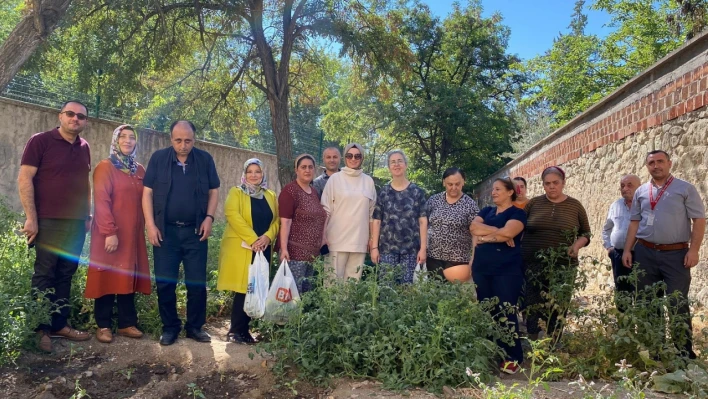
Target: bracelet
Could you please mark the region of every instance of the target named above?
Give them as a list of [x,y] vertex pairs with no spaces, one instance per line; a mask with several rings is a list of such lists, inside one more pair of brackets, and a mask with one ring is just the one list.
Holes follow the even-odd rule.
[[213,223],[215,220],[214,216],[212,215],[207,214],[205,217],[210,217],[212,220]]
[[375,248],[371,248],[370,250],[378,249],[378,247],[373,247]]

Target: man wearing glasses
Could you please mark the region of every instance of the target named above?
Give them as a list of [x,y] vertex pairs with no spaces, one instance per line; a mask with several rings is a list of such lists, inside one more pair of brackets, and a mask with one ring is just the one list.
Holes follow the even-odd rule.
[[21,231],[27,238],[28,245],[35,246],[36,256],[31,284],[33,292],[52,290],[47,296],[56,307],[56,312],[52,313],[51,325],[43,324],[37,327],[39,349],[46,352],[53,351],[50,337],[63,338],[75,341],[90,340],[90,334],[70,328],[67,322],[70,311],[69,302],[71,282],[77,268],[86,233],[90,227],[90,190],[89,175],[91,164],[89,143],[78,135],[85,129],[87,122],[87,107],[78,101],[69,101],[62,106],[59,118],[60,126],[46,132],[34,134],[27,143],[22,157],[18,183],[20,197],[26,216],[24,227]]

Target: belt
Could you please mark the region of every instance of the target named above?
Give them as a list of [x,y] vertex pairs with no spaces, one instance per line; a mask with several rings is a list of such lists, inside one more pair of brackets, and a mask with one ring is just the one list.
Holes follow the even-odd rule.
[[190,227],[195,225],[195,223],[193,222],[183,222],[178,221],[174,222],[167,222],[167,224],[172,225],[179,227]]
[[643,239],[638,239],[638,243],[648,248],[660,251],[669,251],[686,249],[690,248],[688,243],[660,244],[655,244],[647,241]]

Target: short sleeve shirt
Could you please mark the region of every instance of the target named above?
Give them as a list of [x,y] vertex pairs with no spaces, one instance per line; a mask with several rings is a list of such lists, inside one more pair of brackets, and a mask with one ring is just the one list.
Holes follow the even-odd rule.
[[414,183],[410,183],[407,188],[401,191],[397,191],[388,184],[384,185],[377,196],[376,204],[372,218],[381,221],[380,237],[378,247],[380,253],[415,254],[420,250],[420,229],[419,218],[427,216],[425,192]]
[[[652,212],[649,195],[649,189],[653,192],[653,198],[656,199],[661,188],[657,187],[651,182],[644,184],[637,189],[634,196],[630,216],[631,220],[640,222],[636,237],[640,238],[655,244],[672,244],[689,242],[691,237],[691,219],[700,219],[705,218],[705,209],[697,189],[691,184],[675,177],[671,183],[658,201]],[[651,226],[648,222],[652,213],[654,213],[654,220]]]
[[313,188],[309,194],[302,189],[296,182],[291,182],[282,189],[278,199],[280,218],[292,219],[288,241],[288,250],[291,260],[309,262],[319,255],[322,242],[322,236],[327,216],[326,212],[321,204],[317,191]]
[[446,199],[446,193],[442,192],[431,196],[426,205],[426,211],[429,221],[429,238],[427,255],[436,259],[453,262],[468,263],[471,257],[472,239],[469,226],[479,212],[479,208],[474,200],[465,194],[453,204],[449,204]]
[[90,149],[88,144],[82,137],[77,137],[74,143],[70,143],[63,138],[57,128],[49,131],[33,135],[27,143],[22,156],[21,165],[38,167],[33,180],[35,205],[38,218],[69,219],[85,220],[88,216],[90,208],[89,199],[90,186],[89,179],[89,174],[91,167]]
[[[475,250],[473,265],[473,270],[475,274],[491,275],[523,275],[523,263],[521,251],[521,238],[523,234],[523,230],[514,237],[515,247],[510,247],[505,242],[497,243],[484,243],[478,244]],[[525,211],[515,206],[513,206],[497,214],[497,207],[486,207],[477,215],[484,220],[484,224],[501,229],[511,220],[516,220],[521,222],[525,227],[527,220]]]

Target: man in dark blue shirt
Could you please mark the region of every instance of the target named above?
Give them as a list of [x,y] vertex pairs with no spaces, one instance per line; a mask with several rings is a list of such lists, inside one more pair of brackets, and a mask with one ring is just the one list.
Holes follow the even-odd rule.
[[163,324],[163,333],[160,339],[160,345],[172,345],[176,340],[182,327],[176,308],[176,287],[181,262],[184,266],[185,284],[187,288],[187,320],[185,324],[186,336],[200,342],[211,342],[211,337],[201,329],[206,320],[206,271],[208,244],[218,200],[218,190],[220,183],[213,158],[205,151],[194,148],[195,128],[191,122],[183,120],[174,122],[170,129],[172,147],[156,151],[151,157],[144,179],[143,208],[149,241],[153,245],[154,263],[160,316]]

